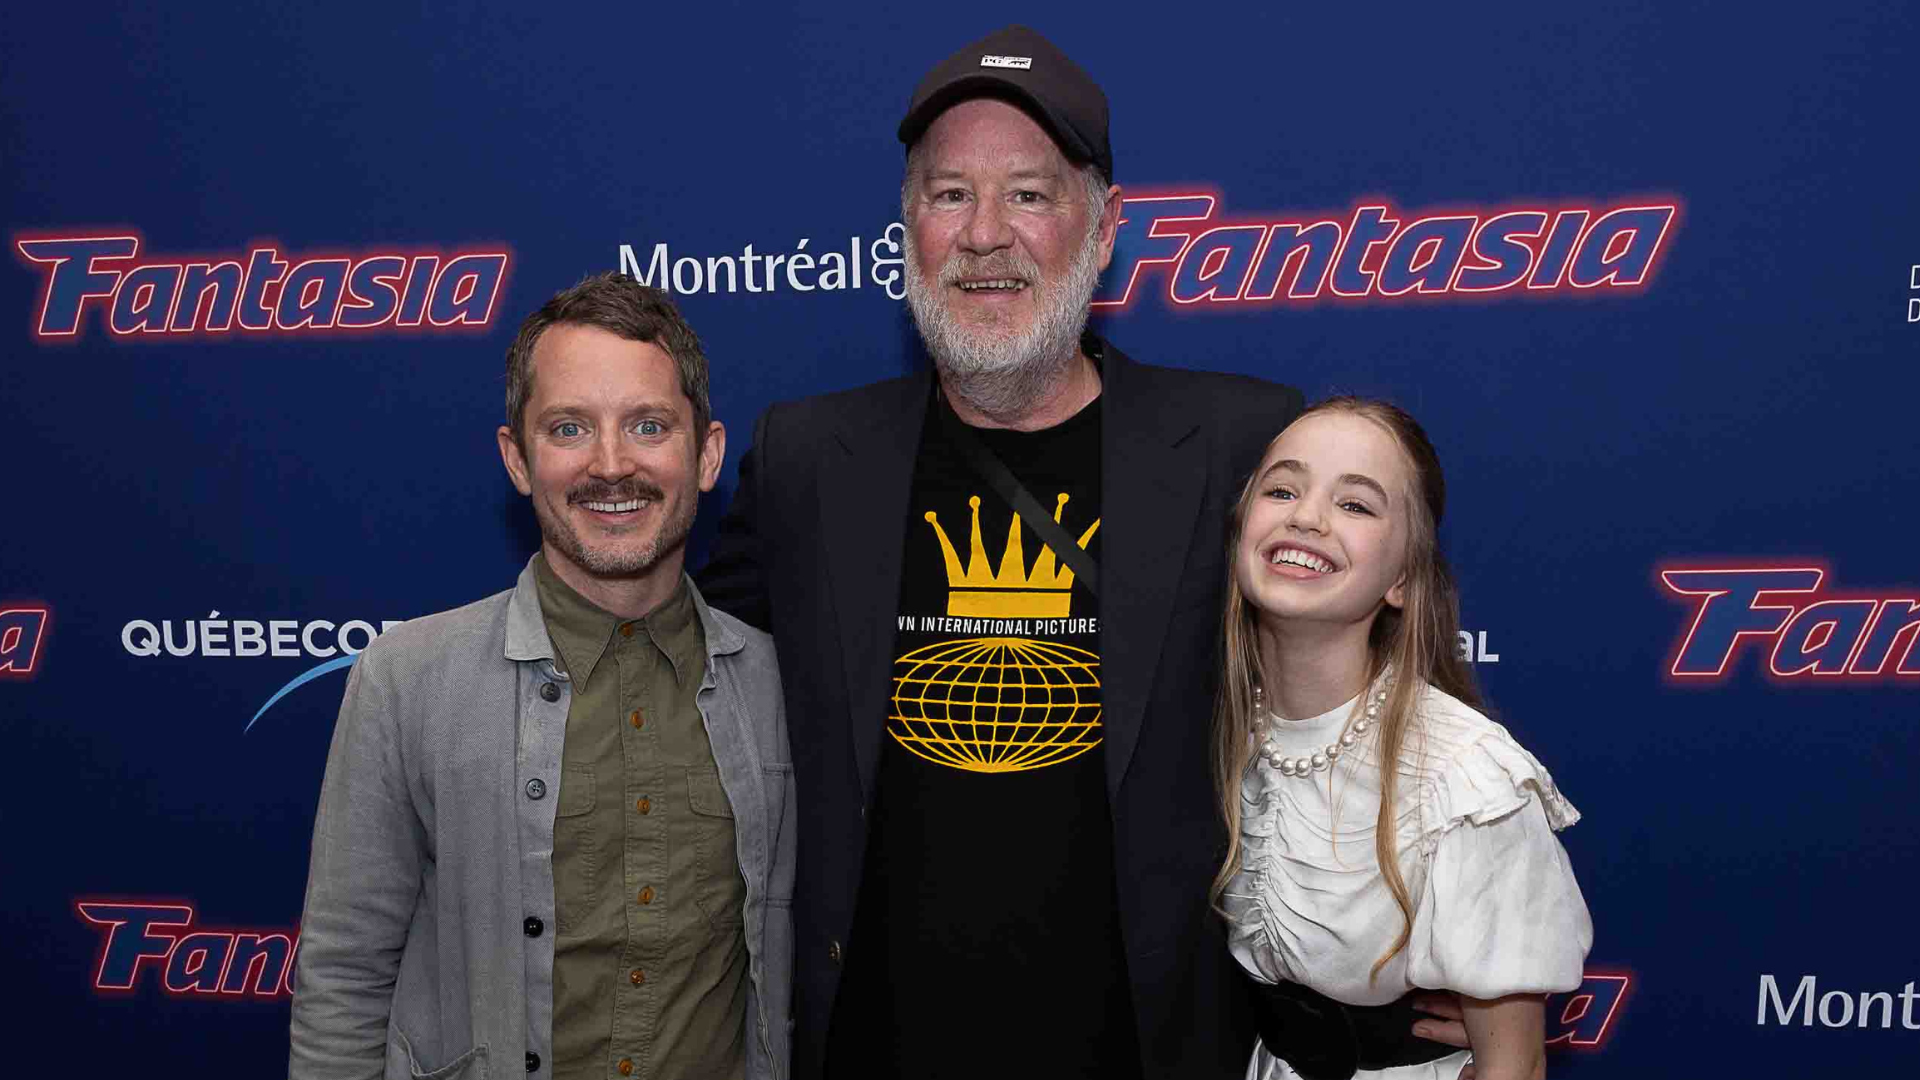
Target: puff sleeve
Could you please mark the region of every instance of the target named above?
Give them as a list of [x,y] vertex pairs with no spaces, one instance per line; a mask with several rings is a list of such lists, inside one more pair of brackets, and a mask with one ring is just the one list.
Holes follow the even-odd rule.
[[1553,832],[1576,822],[1580,815],[1558,792],[1545,768],[1496,724],[1452,759],[1426,794],[1423,848],[1430,853],[1429,873],[1416,903],[1408,979],[1415,986],[1447,989],[1482,999],[1518,993],[1551,993],[1577,989],[1583,978],[1583,963],[1592,941],[1592,922],[1566,854]]

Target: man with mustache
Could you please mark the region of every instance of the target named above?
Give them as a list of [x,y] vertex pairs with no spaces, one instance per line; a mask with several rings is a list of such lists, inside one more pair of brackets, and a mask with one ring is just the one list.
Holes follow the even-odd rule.
[[902,187],[908,299],[933,371],[772,408],[761,417],[702,585],[717,604],[776,635],[795,732],[796,783],[807,794],[796,895],[795,1077],[1241,1076],[1253,1048],[1254,1024],[1206,894],[1225,845],[1212,793],[1208,746],[1229,506],[1268,439],[1300,410],[1299,392],[1261,380],[1140,365],[1085,328],[1096,280],[1110,260],[1123,200],[1113,178],[1105,96],[1087,74],[1035,31],[1011,26],[959,50],[924,77],[898,129],[908,154]]
[[707,364],[697,339],[664,293],[609,272],[561,292],[524,322],[507,358],[507,420],[496,436],[511,483],[532,501],[544,541],[509,592],[395,627],[357,660],[334,734],[317,816],[292,1017],[291,1078],[518,1075],[558,1078],[780,1077],[786,1075],[795,825],[783,704],[771,639],[708,605],[681,568],[700,492],[711,490],[725,454],[725,428],[710,417]]

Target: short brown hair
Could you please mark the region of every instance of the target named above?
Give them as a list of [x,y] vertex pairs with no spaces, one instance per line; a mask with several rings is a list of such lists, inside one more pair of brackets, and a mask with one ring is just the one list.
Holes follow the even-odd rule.
[[610,331],[622,339],[656,344],[676,362],[681,390],[693,406],[695,446],[703,444],[711,418],[708,365],[698,338],[665,291],[642,284],[618,271],[603,271],[557,294],[524,320],[506,355],[506,418],[515,440],[524,446],[522,427],[533,384],[533,352],[538,340],[549,327],[562,324],[590,326]]

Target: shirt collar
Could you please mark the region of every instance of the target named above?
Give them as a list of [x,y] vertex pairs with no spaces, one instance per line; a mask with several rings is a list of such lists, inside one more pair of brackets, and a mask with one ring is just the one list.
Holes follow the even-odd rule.
[[692,596],[692,584],[683,572],[673,593],[645,617],[634,621],[637,631],[642,627],[657,648],[667,657],[673,668],[676,682],[683,686],[702,670],[704,658],[702,647],[702,626]]
[[[551,661],[555,659],[555,652],[542,614],[535,566],[541,557],[537,552],[524,567],[509,598],[506,620],[504,657],[509,661],[522,662]],[[701,624],[708,658],[736,653],[743,649],[746,643],[740,632],[730,625],[721,622],[688,577],[683,572],[682,585],[687,589]],[[713,666],[708,664],[703,682],[712,683]]]
[[555,664],[581,687],[589,682],[621,619],[597,607],[560,579],[542,554],[536,554],[532,561],[539,604],[545,626],[557,654]]
[[557,663],[582,689],[591,683],[601,662],[621,639],[638,639],[635,644],[658,649],[670,662],[677,682],[683,683],[700,668],[700,623],[687,579],[683,574],[670,596],[645,616],[627,620],[603,609],[577,592],[555,573],[543,555],[534,556],[535,585],[545,626],[557,653]]

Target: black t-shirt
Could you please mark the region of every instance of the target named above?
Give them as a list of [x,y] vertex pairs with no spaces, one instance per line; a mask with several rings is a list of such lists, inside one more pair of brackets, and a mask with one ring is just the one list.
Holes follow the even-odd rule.
[[[1116,903],[1112,820],[1105,777],[1096,598],[970,467],[943,428],[937,396],[924,425],[905,528],[892,686],[882,752],[865,869],[828,1042],[827,1069],[831,1077],[1132,1077],[1141,1069]],[[973,430],[1097,563],[1100,549],[1100,401],[1042,432]]]

